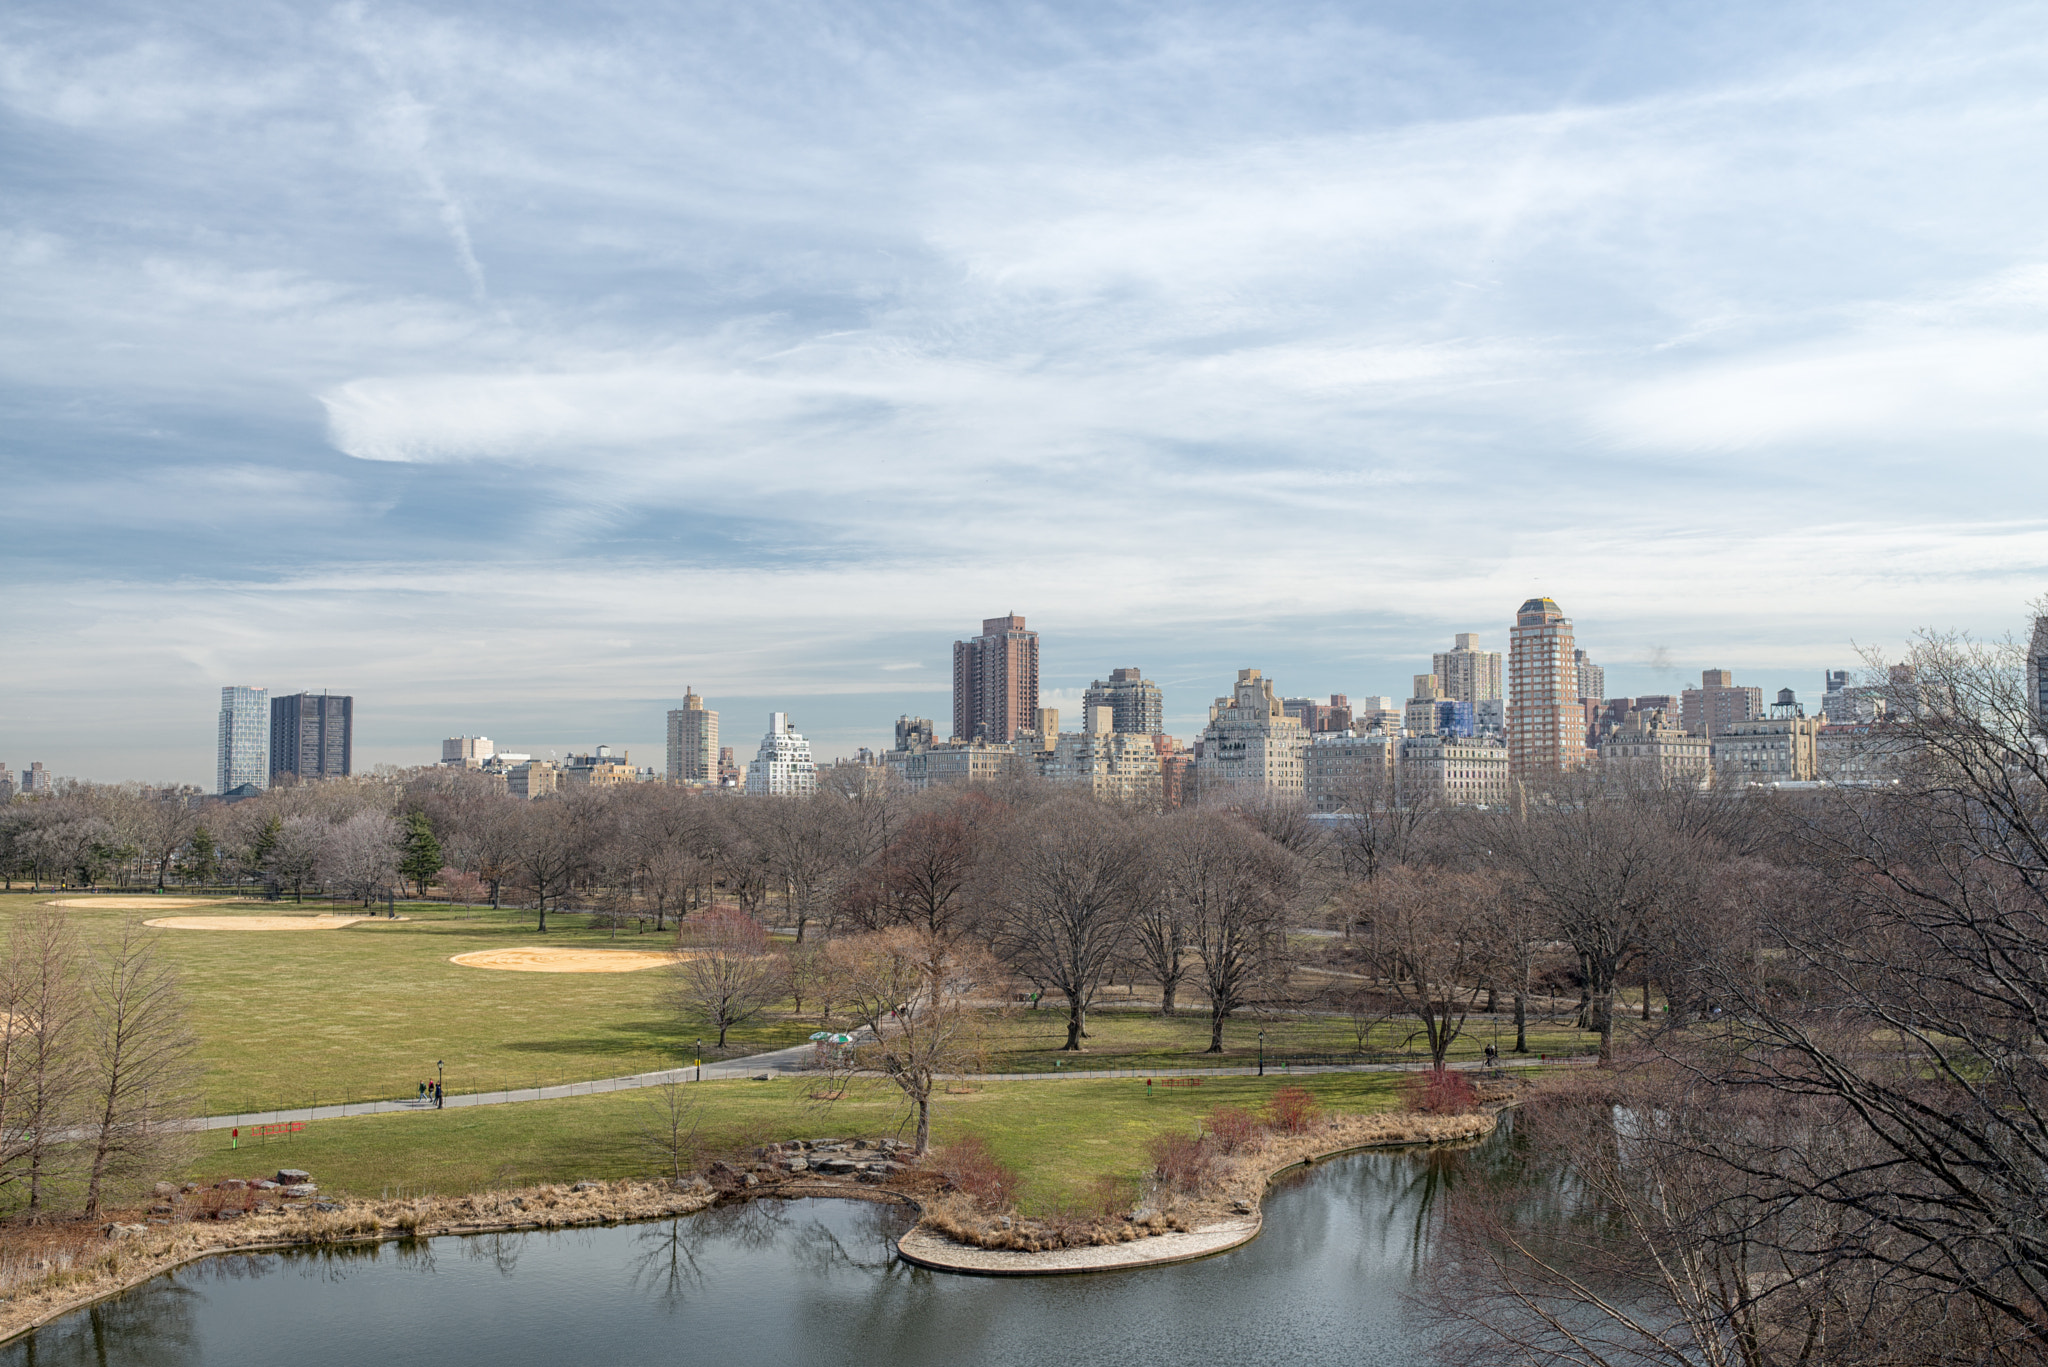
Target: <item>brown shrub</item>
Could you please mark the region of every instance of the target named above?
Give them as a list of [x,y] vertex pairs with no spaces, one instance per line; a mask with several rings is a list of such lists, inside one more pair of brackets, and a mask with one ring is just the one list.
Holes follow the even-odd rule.
[[1313,1094],[1300,1087],[1285,1087],[1273,1093],[1268,1102],[1268,1117],[1272,1128],[1283,1133],[1298,1134],[1306,1131],[1320,1114],[1322,1105]]
[[1191,1194],[1200,1193],[1214,1169],[1214,1151],[1205,1137],[1168,1132],[1154,1137],[1148,1144],[1154,1175],[1174,1191]]
[[1256,1142],[1265,1128],[1257,1116],[1244,1108],[1226,1105],[1211,1111],[1205,1122],[1205,1128],[1213,1147],[1223,1155],[1234,1154]]
[[931,1152],[924,1165],[925,1170],[936,1173],[954,1189],[966,1194],[985,1210],[1002,1210],[1014,1204],[1020,1183],[1015,1171],[1001,1162],[979,1136],[967,1135]]
[[1405,1104],[1410,1111],[1433,1115],[1454,1115],[1470,1113],[1478,1107],[1478,1099],[1473,1083],[1465,1073],[1446,1070],[1432,1070],[1410,1076],[1404,1080],[1402,1088]]

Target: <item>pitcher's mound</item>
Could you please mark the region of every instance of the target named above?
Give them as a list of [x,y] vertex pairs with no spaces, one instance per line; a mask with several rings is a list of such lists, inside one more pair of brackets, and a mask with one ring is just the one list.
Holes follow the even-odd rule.
[[257,915],[241,916],[195,916],[159,918],[146,921],[145,926],[189,930],[294,931],[337,929],[363,921],[387,919],[382,917],[350,915],[318,914],[307,916]]
[[94,908],[114,910],[144,910],[155,909],[170,910],[193,907],[218,905],[226,899],[203,899],[142,896],[98,896],[83,898],[72,898],[52,901],[51,905],[70,908]]
[[606,973],[627,972],[658,967],[676,962],[674,955],[643,951],[540,947],[520,947],[471,952],[451,957],[450,961],[463,966],[512,971],[559,973]]

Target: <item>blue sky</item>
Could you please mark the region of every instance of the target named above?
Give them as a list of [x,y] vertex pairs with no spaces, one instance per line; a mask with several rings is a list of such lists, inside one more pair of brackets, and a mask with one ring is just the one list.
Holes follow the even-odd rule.
[[2002,634],[2048,586],[2048,13],[2039,5],[846,5],[103,5],[16,3],[0,17],[0,761],[91,777],[209,781],[220,684],[354,692],[360,764],[429,760],[458,731],[545,751],[608,742],[658,763],[662,711],[694,684],[744,750],[780,707],[835,753],[882,740],[898,711],[946,717],[950,641],[1011,610],[1042,631],[1047,702],[1073,704],[1091,676],[1131,664],[1166,682],[1170,725],[1187,736],[1238,666],[1259,665],[1289,694],[1398,694],[1456,630],[1502,645],[1516,603],[1555,595],[1618,693],[1668,690],[1709,665],[1813,697],[1823,670],[1926,624]]

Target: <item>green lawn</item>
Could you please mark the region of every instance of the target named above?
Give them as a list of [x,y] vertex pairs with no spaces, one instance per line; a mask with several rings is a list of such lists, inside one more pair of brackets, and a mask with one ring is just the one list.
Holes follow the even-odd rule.
[[[986,1071],[997,1073],[1052,1071],[1059,1068],[1180,1068],[1251,1064],[1259,1057],[1261,1031],[1269,1060],[1293,1054],[1355,1056],[1360,1044],[1351,1020],[1343,1017],[1233,1016],[1225,1025],[1223,1055],[1207,1053],[1211,1033],[1205,1009],[1184,1007],[1173,1017],[1161,1017],[1155,1009],[1118,1009],[1112,997],[1108,1009],[1091,1012],[1082,1054],[1061,1052],[1066,1039],[1066,1016],[1050,999],[1036,1011],[1022,1007],[986,1023]],[[1531,1053],[1578,1052],[1597,1045],[1597,1035],[1562,1024],[1532,1023],[1528,1032]],[[1369,1053],[1427,1058],[1426,1044],[1408,1024],[1379,1024],[1369,1033],[1366,1048]],[[1477,1059],[1495,1039],[1495,1017],[1474,1014],[1452,1049],[1452,1058]],[[1515,1041],[1511,1016],[1499,1016],[1499,1046],[1506,1053]]]
[[[527,1087],[677,1066],[691,1058],[704,1026],[668,1003],[667,972],[564,974],[494,971],[453,965],[450,957],[474,950],[532,945],[654,949],[665,937],[591,929],[582,916],[552,917],[545,938],[535,931],[533,913],[400,904],[405,920],[307,932],[161,931],[163,953],[180,968],[204,1067],[203,1107],[214,1114],[411,1095],[442,1059],[451,1092]],[[280,903],[146,911],[69,909],[82,935],[102,937],[122,921],[166,915],[284,914],[349,909],[346,905]],[[802,1041],[818,1024],[779,1013],[733,1030],[729,1053],[756,1052]],[[78,893],[0,894],[0,918],[39,900],[78,897]]]
[[[644,1145],[651,1090],[499,1106],[319,1121],[289,1140],[229,1150],[227,1132],[211,1132],[189,1173],[195,1181],[261,1175],[282,1166],[304,1167],[329,1194],[447,1194],[543,1182],[656,1176],[659,1162]],[[1100,1175],[1137,1178],[1147,1166],[1146,1141],[1166,1128],[1194,1129],[1201,1117],[1223,1103],[1257,1108],[1287,1078],[1216,1078],[1195,1088],[1150,1090],[1134,1079],[990,1083],[972,1093],[943,1095],[934,1107],[934,1142],[976,1133],[1025,1177],[1025,1208],[1038,1209],[1089,1190]],[[778,1079],[767,1083],[718,1082],[685,1089],[703,1100],[703,1135],[711,1146],[729,1148],[794,1138],[909,1135],[908,1114],[893,1090],[867,1090],[828,1105],[810,1101],[811,1083]],[[1388,1075],[1336,1074],[1291,1080],[1315,1092],[1335,1111],[1370,1112],[1392,1108],[1399,1080]]]

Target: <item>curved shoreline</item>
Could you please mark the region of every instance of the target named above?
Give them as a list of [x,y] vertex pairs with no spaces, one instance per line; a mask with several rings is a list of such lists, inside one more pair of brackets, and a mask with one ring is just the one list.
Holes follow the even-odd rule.
[[1486,1123],[1465,1133],[1431,1138],[1380,1138],[1312,1151],[1292,1157],[1263,1173],[1256,1209],[1249,1215],[1213,1222],[1194,1230],[1153,1236],[1139,1241],[1034,1252],[979,1248],[914,1228],[898,1240],[898,1255],[906,1261],[931,1270],[971,1276],[1062,1276],[1168,1266],[1214,1257],[1252,1242],[1264,1229],[1263,1203],[1273,1181],[1286,1172],[1349,1154],[1379,1150],[1471,1143],[1491,1135],[1498,1126],[1499,1110],[1482,1113]]

